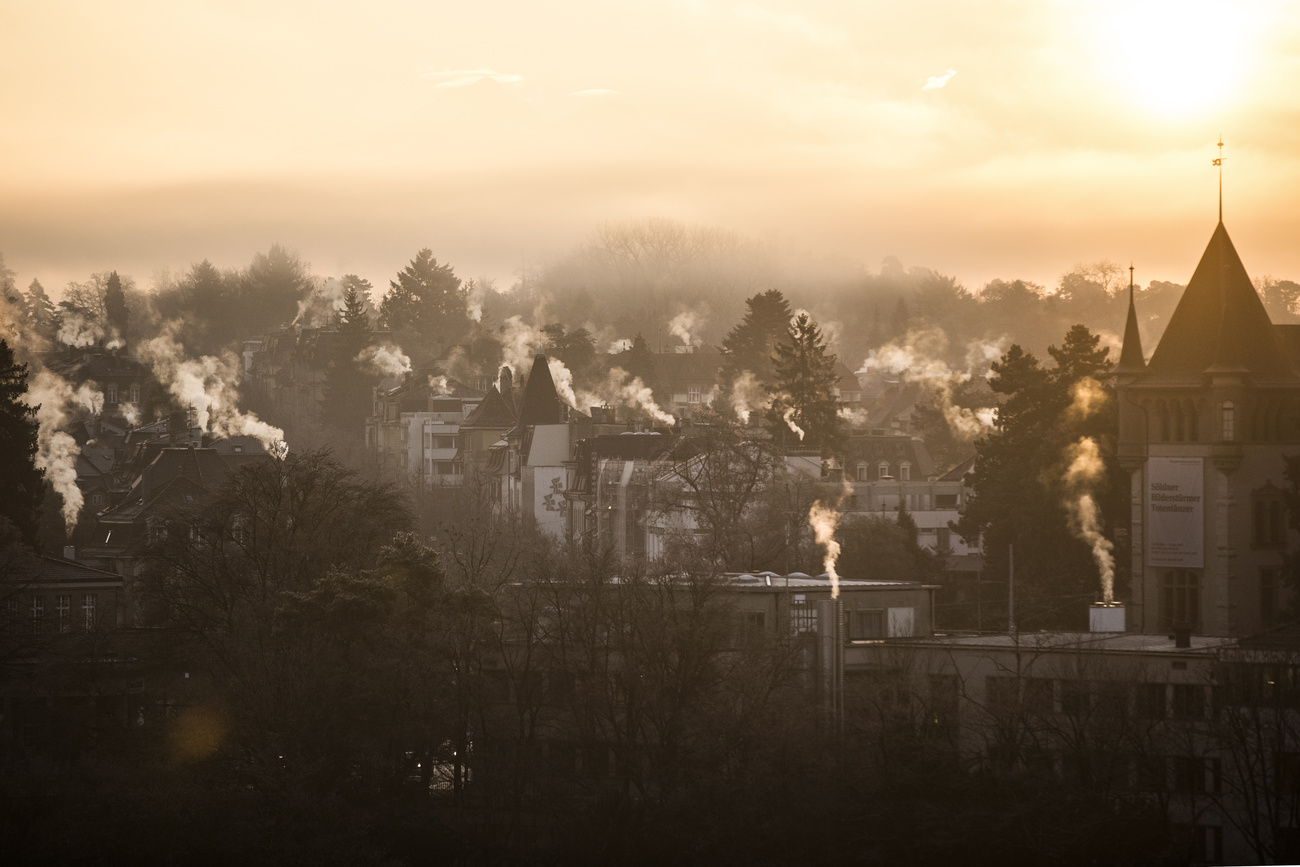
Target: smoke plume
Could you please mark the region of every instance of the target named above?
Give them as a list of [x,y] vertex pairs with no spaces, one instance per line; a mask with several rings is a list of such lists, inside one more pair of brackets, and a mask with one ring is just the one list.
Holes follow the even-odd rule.
[[971,409],[957,405],[952,396],[957,385],[986,370],[989,363],[998,358],[1005,352],[1007,340],[1003,337],[996,341],[974,341],[967,346],[965,354],[966,370],[954,370],[943,358],[947,355],[948,343],[946,335],[936,328],[910,331],[901,340],[888,343],[870,353],[858,373],[878,372],[896,375],[904,381],[922,383],[932,390],[945,420],[953,434],[964,439],[973,439],[988,431],[996,423],[996,410],[992,408]]
[[241,361],[232,353],[227,352],[222,357],[204,356],[197,359],[187,359],[182,348],[173,338],[169,329],[162,334],[142,344],[139,349],[139,359],[150,368],[156,378],[182,407],[194,407],[199,427],[219,436],[245,435],[255,438],[272,454],[282,456],[287,453],[283,431],[239,409],[236,387],[242,367]]
[[332,325],[338,312],[344,306],[346,291],[341,281],[332,277],[322,280],[315,280],[309,293],[299,301],[297,311],[291,325],[312,328],[324,328]]
[[702,324],[697,314],[691,310],[683,310],[669,322],[668,329],[671,334],[678,337],[686,345],[692,345],[693,341],[691,332],[697,329],[697,325]]
[[[548,336],[542,331],[524,322],[521,316],[515,315],[505,321],[500,331],[502,346],[502,364],[514,371],[531,370],[533,358],[537,352],[544,351],[548,343]],[[569,406],[579,407],[579,401],[574,391],[572,374],[560,359],[547,356],[547,363],[558,394]]]
[[731,391],[731,400],[732,406],[742,424],[748,425],[752,412],[766,409],[771,400],[771,395],[750,371],[744,369],[732,384]]
[[105,336],[105,330],[99,323],[77,311],[66,311],[61,318],[60,325],[56,338],[59,343],[76,348],[90,346]]
[[1099,512],[1093,493],[1104,480],[1105,466],[1095,440],[1086,436],[1070,447],[1067,457],[1070,462],[1065,473],[1065,480],[1069,493],[1065,504],[1072,532],[1089,546],[1099,572],[1104,602],[1113,602],[1114,563],[1113,545],[1101,532]]
[[808,518],[813,529],[816,543],[825,547],[823,562],[824,571],[829,575],[832,583],[832,598],[839,598],[839,577],[835,567],[842,547],[834,537],[841,515],[837,507],[824,505],[818,500],[810,508]]
[[1083,377],[1075,383],[1071,390],[1072,403],[1068,411],[1072,418],[1083,418],[1099,410],[1108,400],[1109,396],[1100,383],[1090,377]]
[[786,409],[783,414],[783,419],[785,423],[790,430],[798,435],[800,441],[803,441],[806,432],[792,419],[796,409],[792,406]]
[[69,411],[79,408],[93,414],[103,411],[103,394],[85,384],[74,390],[69,383],[50,371],[43,369],[38,371],[29,388],[28,399],[32,405],[37,405],[38,439],[37,467],[44,470],[48,479],[62,500],[61,513],[69,538],[75,528],[84,500],[82,493],[76,483],[76,462],[81,452],[76,440],[62,429],[67,424]]
[[631,407],[642,411],[663,424],[670,425],[675,424],[675,417],[660,408],[653,398],[652,390],[638,377],[630,377],[629,373],[621,368],[615,367],[610,369],[609,373],[604,381],[598,384],[592,392],[580,392],[579,397],[583,402],[582,406],[606,404]]
[[412,370],[410,359],[400,348],[387,344],[368,347],[358,354],[355,361],[366,365],[379,375],[385,377],[401,377]]

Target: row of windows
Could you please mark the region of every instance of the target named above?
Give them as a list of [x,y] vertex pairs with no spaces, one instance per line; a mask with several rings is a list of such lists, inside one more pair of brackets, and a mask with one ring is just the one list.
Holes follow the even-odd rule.
[[1130,713],[1141,719],[1198,719],[1206,717],[1206,688],[1200,684],[1128,683],[1113,681],[1093,681],[1073,679],[1019,678],[1007,675],[993,675],[985,679],[985,694],[988,710],[997,715],[1022,712],[1045,717],[1057,713],[1080,718],[1095,713],[1123,714]]
[[[872,478],[872,466],[865,462],[859,462],[856,467],[856,480],[860,482],[866,482],[878,480],[896,479],[891,473],[891,465],[886,461],[880,461],[875,467],[875,479]],[[901,462],[898,467],[897,481],[910,481],[911,469],[910,462]]]
[[[119,402],[119,387],[115,384],[109,383],[105,389],[105,402],[109,404],[115,404]],[[127,401],[137,405],[140,401],[140,387],[136,384],[131,384],[127,390]]]
[[46,611],[46,597],[38,595],[32,595],[25,605],[19,598],[7,599],[8,625],[13,628],[26,619],[32,632],[38,634],[48,630],[62,633],[71,631],[77,627],[90,632],[95,626],[98,593],[77,594],[80,604],[79,610],[73,610],[74,594],[56,594],[53,598],[53,605],[48,618]]
[[[1154,432],[1161,442],[1200,442],[1199,414],[1195,405],[1191,400],[1159,400],[1155,403],[1153,415]],[[1232,401],[1225,401],[1221,406],[1221,438],[1226,441],[1236,440],[1235,407]]]

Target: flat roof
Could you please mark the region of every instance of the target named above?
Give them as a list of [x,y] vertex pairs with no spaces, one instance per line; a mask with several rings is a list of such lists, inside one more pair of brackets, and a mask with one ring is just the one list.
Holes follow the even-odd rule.
[[1117,652],[1155,652],[1177,654],[1198,654],[1235,646],[1238,639],[1225,637],[1191,636],[1189,648],[1177,648],[1173,637],[1165,634],[1066,632],[1023,632],[1016,634],[941,635],[913,640],[909,644],[921,644],[948,648],[963,647],[975,649],[1086,650]]

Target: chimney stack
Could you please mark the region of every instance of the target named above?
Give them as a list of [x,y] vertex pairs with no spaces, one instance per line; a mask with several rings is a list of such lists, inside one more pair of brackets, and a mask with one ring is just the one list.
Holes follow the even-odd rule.
[[1126,633],[1126,615],[1125,606],[1121,602],[1106,603],[1095,603],[1090,606],[1090,633]]

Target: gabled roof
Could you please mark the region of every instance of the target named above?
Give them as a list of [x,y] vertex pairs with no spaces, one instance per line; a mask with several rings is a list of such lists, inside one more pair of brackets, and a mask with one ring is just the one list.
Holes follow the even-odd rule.
[[1200,375],[1208,371],[1244,372],[1263,379],[1293,379],[1295,375],[1261,300],[1255,290],[1222,222],[1217,227],[1147,367],[1149,374],[1169,376]]
[[202,488],[214,490],[224,482],[230,471],[228,465],[213,448],[166,448],[159,451],[158,455],[141,475],[138,492],[146,503],[156,490],[172,479],[179,477],[188,478]]
[[515,415],[513,407],[502,395],[495,384],[489,390],[483,400],[461,425],[461,429],[472,428],[500,428],[509,429],[515,425]]
[[559,398],[544,353],[538,352],[524,388],[517,420],[518,426],[561,424],[565,421],[564,405]]

